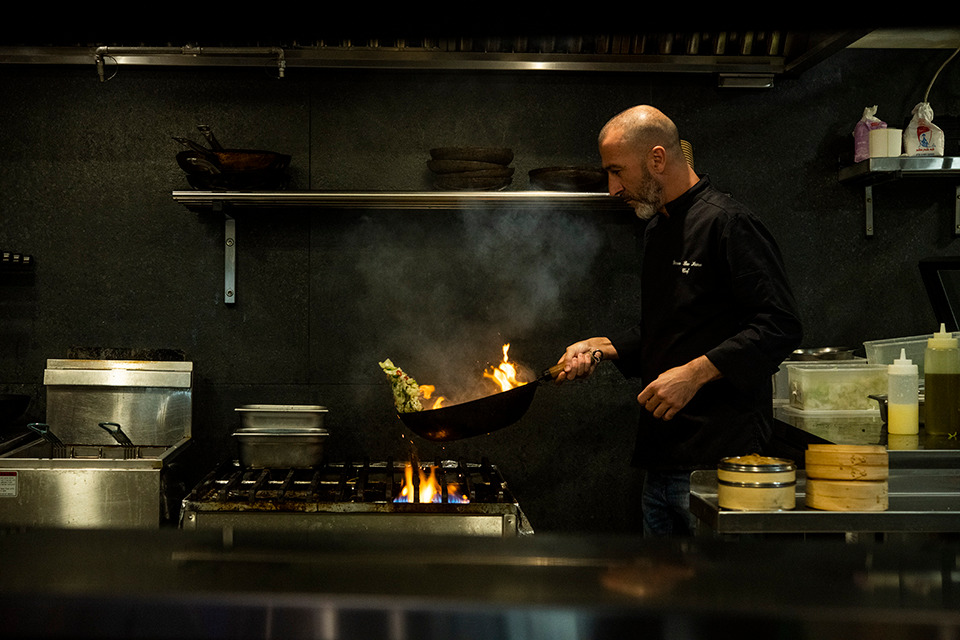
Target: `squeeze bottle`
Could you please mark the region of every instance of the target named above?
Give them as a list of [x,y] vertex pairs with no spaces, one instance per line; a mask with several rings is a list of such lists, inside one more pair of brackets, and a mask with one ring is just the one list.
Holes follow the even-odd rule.
[[905,349],[901,349],[901,357],[888,366],[888,389],[887,422],[888,434],[901,435],[914,435],[919,433],[919,383],[918,366],[906,357]]
[[930,434],[945,435],[956,434],[960,429],[960,350],[957,339],[945,331],[945,325],[941,324],[940,331],[929,338],[924,358],[925,400],[925,431]]

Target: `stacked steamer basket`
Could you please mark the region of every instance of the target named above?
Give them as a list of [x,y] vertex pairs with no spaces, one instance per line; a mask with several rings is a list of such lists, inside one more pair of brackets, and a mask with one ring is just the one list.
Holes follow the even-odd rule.
[[751,454],[746,456],[722,458],[717,468],[718,490],[718,505],[723,509],[742,511],[775,511],[792,510],[795,506],[796,467],[794,461]]
[[509,166],[515,156],[511,149],[494,147],[443,147],[430,150],[431,159],[426,164],[434,176],[434,187],[439,190],[502,190],[511,184],[514,168]]
[[806,506],[815,509],[834,511],[885,511],[888,507],[888,453],[884,446],[872,445],[816,445],[810,444],[806,452],[805,458],[806,476]]

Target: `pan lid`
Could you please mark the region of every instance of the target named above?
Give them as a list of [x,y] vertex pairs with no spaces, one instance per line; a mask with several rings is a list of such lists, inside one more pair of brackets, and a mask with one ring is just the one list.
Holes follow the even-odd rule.
[[322,412],[329,412],[326,407],[318,405],[293,405],[271,404],[248,404],[234,409],[238,412],[265,412],[294,413],[307,412],[311,413]]
[[787,471],[796,471],[796,466],[793,461],[786,459],[763,456],[755,454],[744,456],[723,458],[718,465],[718,469],[728,471],[736,471],[760,473],[775,473]]

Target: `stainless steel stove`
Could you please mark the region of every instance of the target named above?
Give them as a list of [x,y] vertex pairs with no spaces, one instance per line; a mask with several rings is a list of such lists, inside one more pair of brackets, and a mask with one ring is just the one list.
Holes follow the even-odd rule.
[[[430,464],[389,461],[326,463],[316,468],[296,469],[263,469],[245,468],[235,461],[225,463],[208,474],[183,501],[180,525],[184,529],[306,530],[369,533],[461,535],[507,537],[532,534],[533,530],[497,467],[484,460],[479,463],[441,461]],[[438,488],[431,502],[420,502],[420,484],[425,476]],[[413,477],[413,490],[404,495],[403,487]]]

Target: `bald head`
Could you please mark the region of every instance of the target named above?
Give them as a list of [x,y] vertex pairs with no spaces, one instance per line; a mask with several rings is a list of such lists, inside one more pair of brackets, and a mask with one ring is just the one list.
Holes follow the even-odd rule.
[[611,195],[619,196],[633,206],[638,216],[645,218],[662,209],[663,205],[672,201],[696,184],[699,178],[687,162],[683,154],[677,129],[674,123],[660,111],[650,106],[640,105],[622,112],[610,120],[602,129],[599,136],[599,148],[603,167],[608,177],[608,189]]
[[618,136],[620,141],[641,154],[656,146],[662,146],[670,160],[683,159],[678,130],[673,121],[656,108],[645,105],[639,105],[621,112],[608,121],[599,134],[599,142],[602,143],[609,136]]

